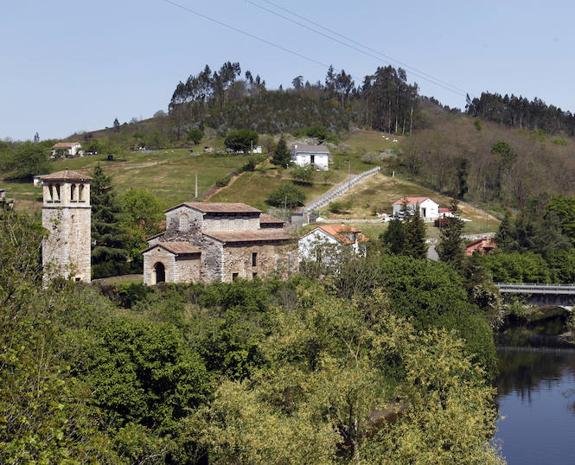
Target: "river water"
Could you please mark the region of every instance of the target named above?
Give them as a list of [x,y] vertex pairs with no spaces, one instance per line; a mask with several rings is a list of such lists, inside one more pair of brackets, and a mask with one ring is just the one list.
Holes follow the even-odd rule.
[[500,418],[495,439],[509,465],[543,465],[568,464],[575,465],[575,351],[573,350],[499,348],[500,372],[498,383],[498,401]]

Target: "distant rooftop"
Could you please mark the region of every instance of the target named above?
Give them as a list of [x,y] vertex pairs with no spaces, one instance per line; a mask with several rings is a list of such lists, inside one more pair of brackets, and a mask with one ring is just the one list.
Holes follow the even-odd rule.
[[261,214],[260,219],[260,224],[282,224],[282,225],[286,222],[269,214]]
[[404,197],[394,202],[393,205],[403,205],[404,203],[407,205],[414,205],[419,204],[427,200],[433,200],[428,197],[418,196],[420,197],[414,196],[416,197]]
[[182,206],[186,206],[204,213],[261,213],[260,210],[243,203],[225,203],[203,202],[185,202],[185,203],[178,205],[167,210],[170,211]]
[[82,145],[78,142],[60,142],[53,145],[52,148],[56,149],[61,148],[70,148],[76,145]]
[[264,230],[240,231],[210,232],[204,233],[205,235],[224,243],[251,242],[287,241],[293,238],[282,229],[262,229]]
[[344,245],[351,245],[353,242],[347,234],[357,234],[357,238],[359,242],[367,242],[368,238],[364,235],[362,233],[360,229],[347,225],[327,224],[329,225],[322,225],[317,228],[323,231],[328,234],[334,238],[339,242]]
[[324,145],[314,145],[308,144],[296,143],[291,146],[293,150],[297,153],[297,152],[310,153],[322,153],[330,154],[328,147]]
[[184,255],[197,254],[201,253],[201,249],[187,242],[175,241],[173,242],[159,242],[147,248],[144,253],[156,247],[160,247],[176,255]]
[[43,181],[79,181],[83,182],[92,180],[93,178],[89,176],[76,171],[68,170],[64,170],[45,175],[39,176],[37,178]]

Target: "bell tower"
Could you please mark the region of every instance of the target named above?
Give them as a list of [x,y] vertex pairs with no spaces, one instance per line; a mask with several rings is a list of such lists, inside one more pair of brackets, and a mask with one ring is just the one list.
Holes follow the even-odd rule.
[[77,281],[91,282],[91,221],[90,182],[92,178],[77,172],[66,170],[38,177],[42,184],[43,192],[42,225],[49,232],[48,237],[44,239],[42,246],[42,259],[45,281],[59,276]]

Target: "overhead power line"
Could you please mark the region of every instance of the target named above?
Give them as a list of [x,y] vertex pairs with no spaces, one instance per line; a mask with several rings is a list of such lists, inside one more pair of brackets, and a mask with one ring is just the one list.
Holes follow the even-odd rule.
[[[263,2],[317,27],[329,33],[327,34],[266,7],[251,0],[246,0],[246,2],[254,6],[310,31],[377,60],[397,63],[418,77],[445,90],[462,96],[466,96],[466,91],[460,88],[409,65],[386,54],[353,39],[306,17],[300,14],[275,3],[269,0],[261,0]],[[339,37],[344,40],[337,39]]]
[[329,65],[320,61],[305,55],[301,53],[286,47],[239,28],[199,12],[177,2],[170,0],[159,0],[165,3],[169,4],[182,10],[201,18],[251,38],[278,49],[328,69]]

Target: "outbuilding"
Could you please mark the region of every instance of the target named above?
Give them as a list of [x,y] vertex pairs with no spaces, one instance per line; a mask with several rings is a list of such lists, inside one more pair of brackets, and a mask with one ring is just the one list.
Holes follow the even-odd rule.
[[295,165],[304,167],[306,166],[310,166],[315,169],[325,171],[329,169],[331,154],[328,148],[323,145],[313,145],[297,143],[291,146],[291,151],[292,161]]

